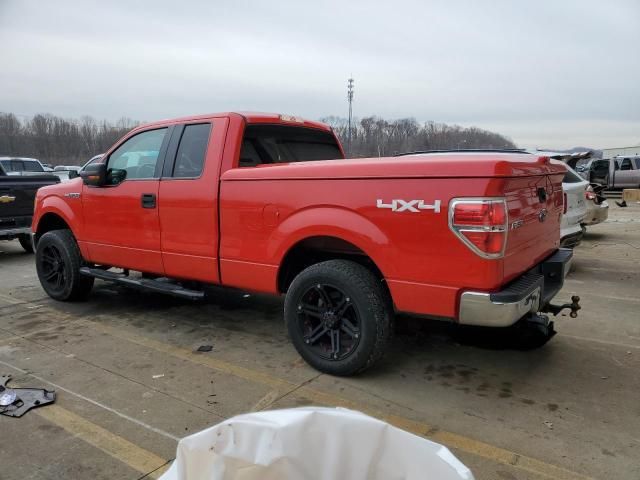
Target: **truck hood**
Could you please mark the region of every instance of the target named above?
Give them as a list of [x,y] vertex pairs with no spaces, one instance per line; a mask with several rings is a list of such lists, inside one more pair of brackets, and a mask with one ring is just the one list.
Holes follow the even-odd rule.
[[[37,195],[39,198],[44,197],[51,195],[55,195],[62,196],[66,193],[73,192],[82,192],[82,179],[78,177],[72,180],[65,182],[47,186],[43,187],[38,190]],[[59,180],[58,176],[52,175],[50,176],[54,177]]]
[[564,173],[566,168],[562,165],[551,163],[549,157],[527,154],[500,153],[454,152],[448,153],[428,154],[411,156],[313,161],[264,165],[255,167],[237,168],[226,171],[222,176],[222,181],[249,180],[262,180],[320,178],[427,178],[512,177],[533,176]]

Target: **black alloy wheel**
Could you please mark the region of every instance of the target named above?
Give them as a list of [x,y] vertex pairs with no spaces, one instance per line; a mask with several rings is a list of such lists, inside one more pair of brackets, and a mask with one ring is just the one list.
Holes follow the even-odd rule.
[[42,270],[41,282],[46,283],[47,291],[62,293],[64,290],[70,278],[69,268],[66,264],[60,251],[56,245],[48,245],[43,248],[40,258],[40,262]]
[[382,358],[392,333],[393,323],[393,306],[382,280],[367,267],[349,260],[329,260],[310,266],[297,275],[287,290],[284,315],[290,338],[298,353],[314,368],[324,373],[345,376],[362,372]]
[[298,324],[305,343],[319,357],[330,361],[343,360],[356,349],[360,339],[360,317],[356,308],[347,294],[334,285],[318,284],[307,289],[297,306]]
[[94,283],[94,278],[80,274],[80,267],[85,264],[74,236],[70,230],[54,230],[45,233],[36,243],[36,270],[42,287],[51,298],[63,301],[72,301],[85,299],[89,295]]

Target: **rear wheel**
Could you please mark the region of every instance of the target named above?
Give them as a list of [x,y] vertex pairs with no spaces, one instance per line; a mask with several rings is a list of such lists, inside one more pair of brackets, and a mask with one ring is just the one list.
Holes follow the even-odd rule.
[[75,239],[70,230],[54,230],[44,234],[37,243],[36,258],[36,266],[38,277],[43,288],[48,295],[56,300],[67,301],[81,300],[86,298],[92,289],[94,278],[81,275],[79,271],[84,262]]
[[379,279],[369,270],[355,262],[342,260],[331,260],[314,265],[306,269],[295,278],[286,295],[284,315],[290,337],[299,354],[313,367],[322,372],[342,376],[351,375],[367,369],[382,357],[391,334],[393,313],[390,300]]
[[32,240],[30,235],[28,234],[22,234],[18,236],[18,238],[19,242],[23,249],[28,253],[32,253],[34,252]]

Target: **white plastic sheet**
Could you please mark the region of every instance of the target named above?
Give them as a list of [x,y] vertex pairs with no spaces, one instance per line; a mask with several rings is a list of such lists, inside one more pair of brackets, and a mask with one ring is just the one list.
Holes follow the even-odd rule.
[[183,439],[178,443],[176,459],[169,470],[162,476],[161,480],[352,480],[364,479],[395,480],[473,480],[473,475],[446,447],[417,436],[355,411],[340,409],[310,407],[245,414],[235,417]]

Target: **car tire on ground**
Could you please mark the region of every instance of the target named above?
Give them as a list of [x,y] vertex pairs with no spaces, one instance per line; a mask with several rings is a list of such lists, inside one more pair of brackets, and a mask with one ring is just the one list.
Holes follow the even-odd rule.
[[330,260],[310,266],[299,274],[293,281],[286,294],[284,313],[285,320],[292,343],[306,362],[319,371],[333,375],[346,376],[362,372],[382,358],[392,333],[393,321],[393,309],[391,300],[381,281],[370,270],[355,262],[343,260]]
[[22,234],[18,236],[18,238],[19,242],[23,249],[28,253],[32,253],[34,252],[32,240],[30,235],[28,234]]
[[41,284],[46,293],[52,298],[62,301],[73,301],[85,299],[89,294],[93,286],[94,278],[81,275],[79,269],[84,263],[75,239],[70,230],[56,230],[45,233],[37,242],[36,257],[36,269]]

